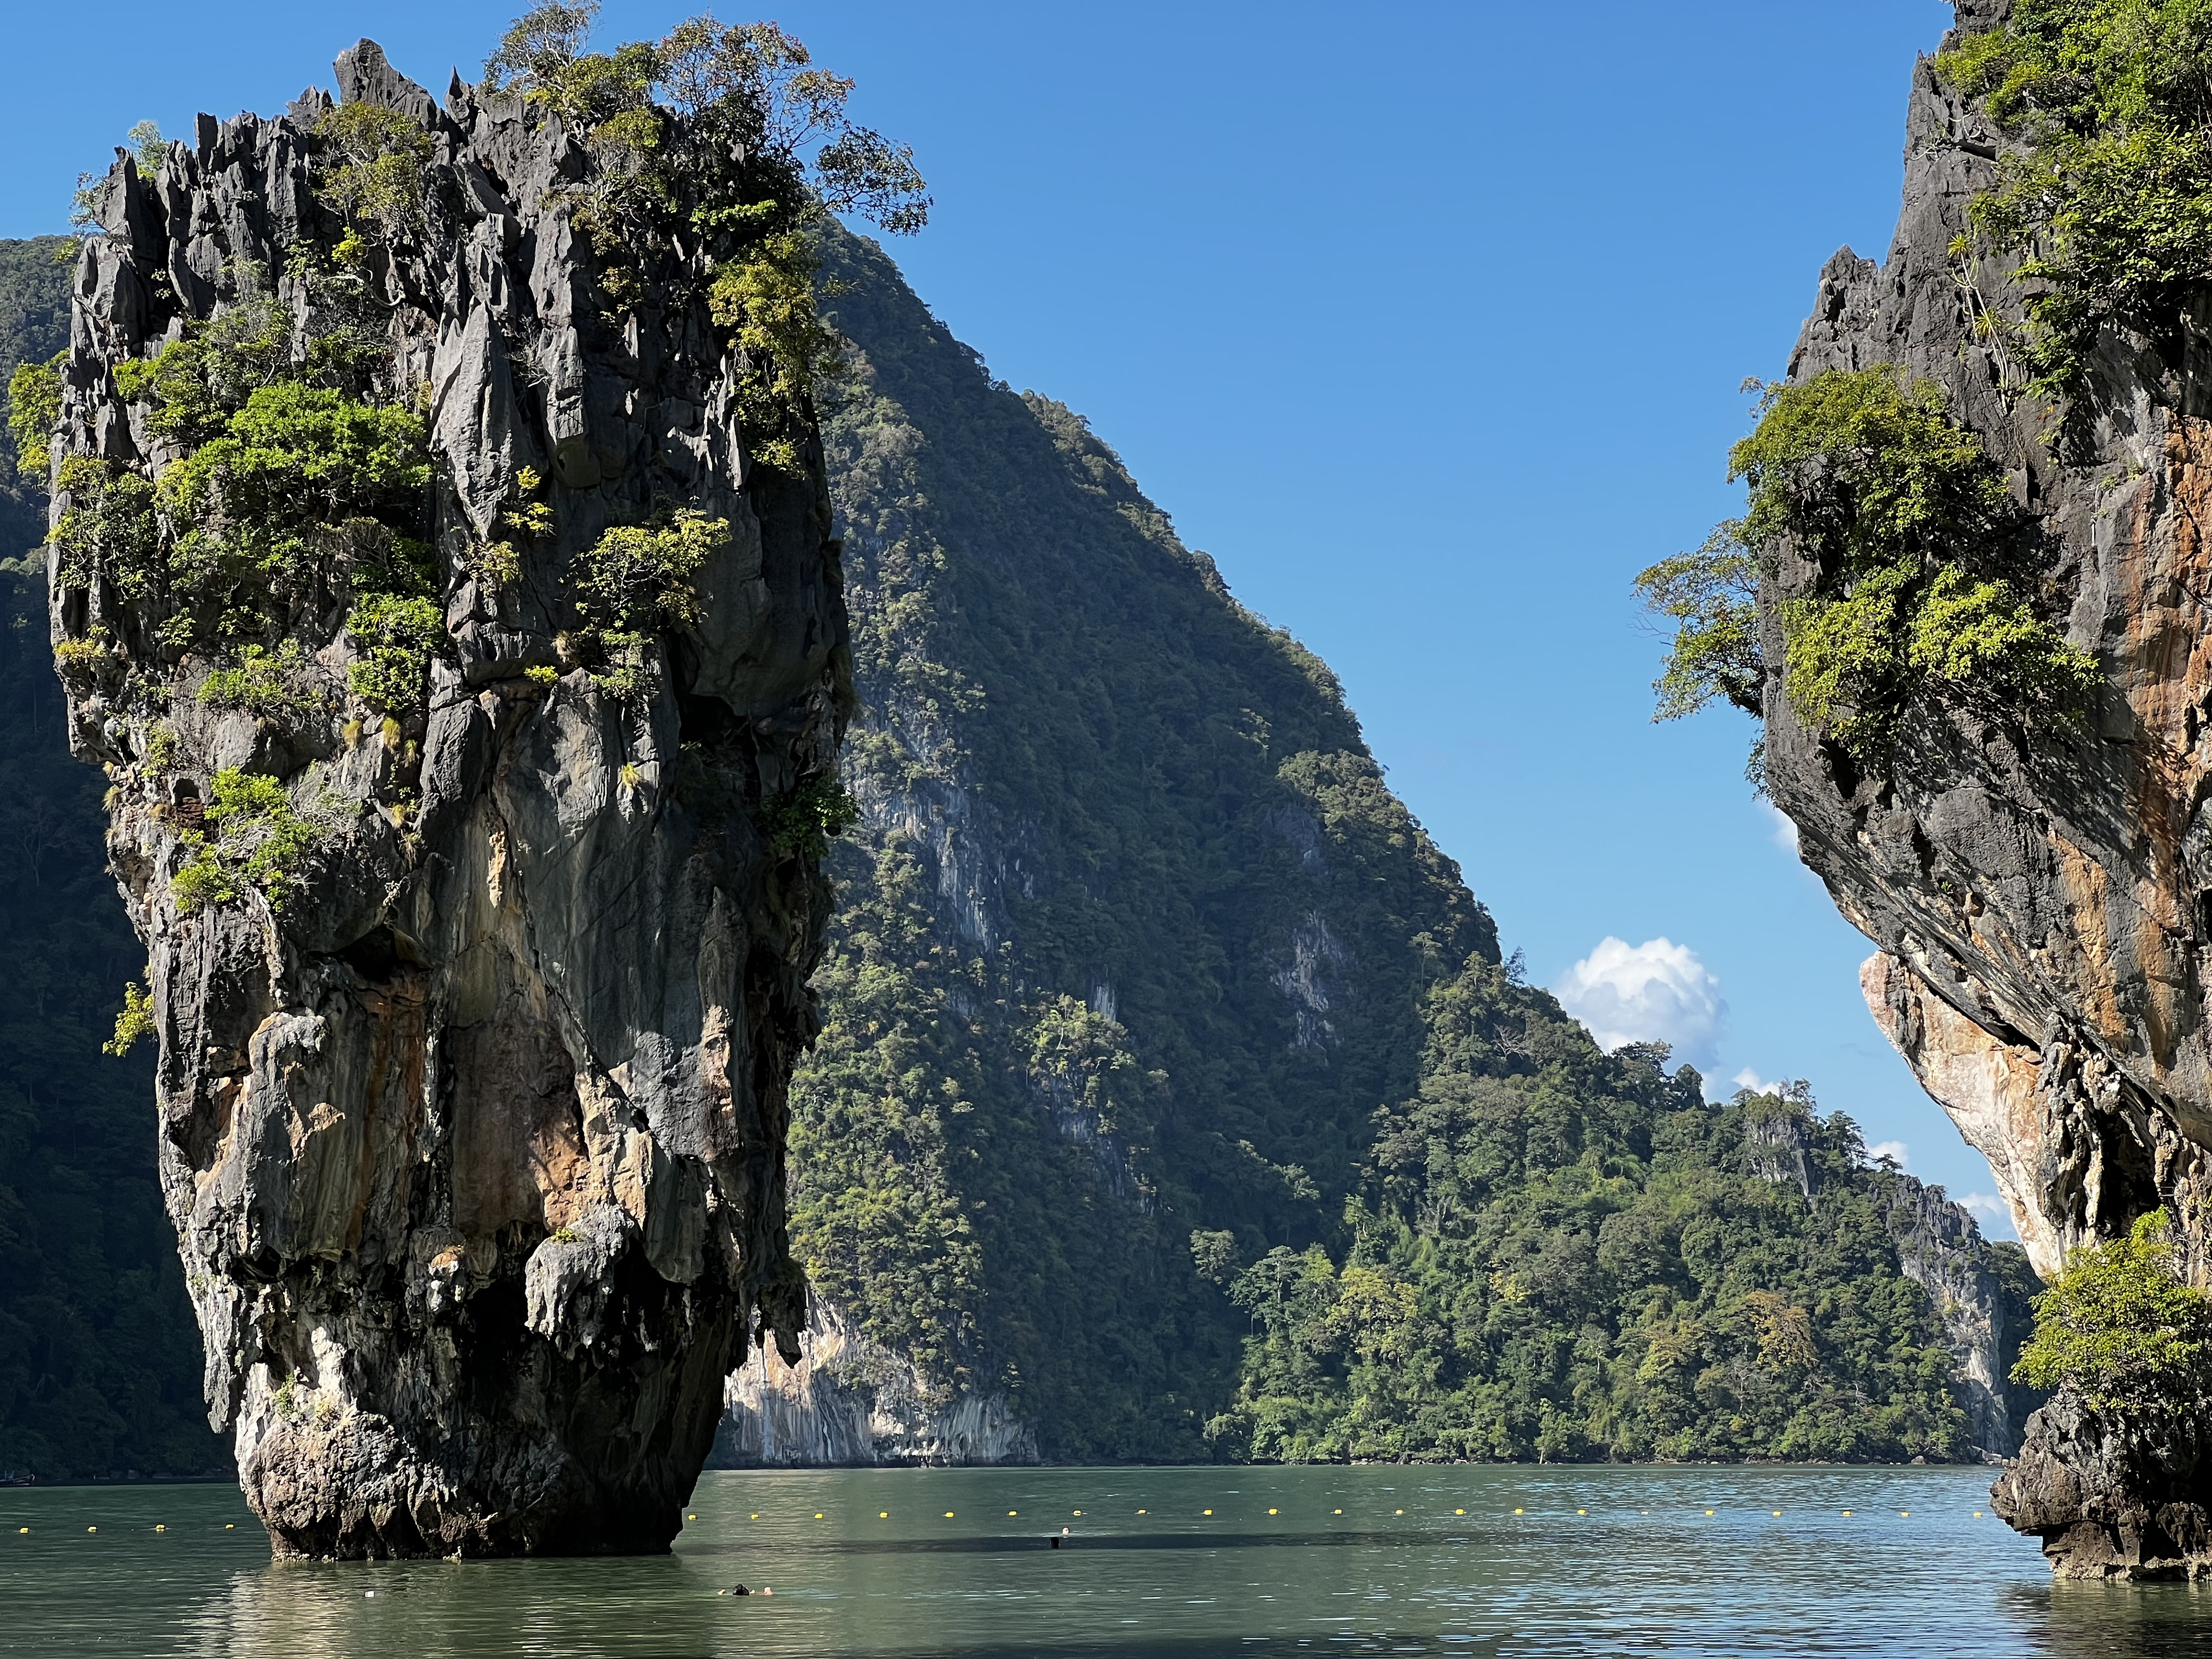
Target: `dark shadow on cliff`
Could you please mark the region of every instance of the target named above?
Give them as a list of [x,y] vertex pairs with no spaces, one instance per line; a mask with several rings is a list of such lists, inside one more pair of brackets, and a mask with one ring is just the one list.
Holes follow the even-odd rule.
[[[155,1176],[150,1047],[118,1060],[101,1054],[128,982],[145,964],[105,860],[100,777],[68,756],[63,700],[47,647],[42,492],[18,483],[12,447],[0,427],[0,981],[8,989],[0,1000],[0,1468],[55,1480],[229,1474],[228,1447],[204,1427],[198,1336]],[[67,340],[69,267],[53,262],[60,238],[0,243],[0,389],[20,362],[49,358]]]

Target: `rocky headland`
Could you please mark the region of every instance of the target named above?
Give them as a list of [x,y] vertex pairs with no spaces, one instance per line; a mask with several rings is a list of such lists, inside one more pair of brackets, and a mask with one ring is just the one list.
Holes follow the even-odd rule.
[[[70,349],[56,366],[51,622],[76,752],[108,773],[109,852],[150,963],[141,1018],[158,1038],[161,1178],[204,1336],[210,1419],[234,1427],[244,1491],[280,1553],[387,1556],[664,1549],[715,1434],[726,1376],[756,1340],[796,1360],[805,1304],[783,1210],[787,1078],[817,1022],[806,981],[821,948],[830,896],[817,868],[849,693],[847,630],[818,447],[803,394],[762,428],[765,352],[738,341],[708,293],[731,238],[607,234],[625,158],[588,120],[456,79],[441,103],[362,42],[337,60],[337,100],[312,90],[276,118],[210,119],[152,159],[118,155],[76,264]],[[703,213],[766,214],[691,182]]]
[[[2006,0],[1962,0],[1945,57],[1915,67],[1908,112],[1904,205],[1893,246],[1880,265],[1845,250],[1829,262],[1788,373],[1791,386],[1891,364],[1940,389],[1942,405],[2000,472],[2009,506],[1993,517],[2031,550],[2010,585],[2098,682],[2072,720],[2054,719],[2015,687],[1978,692],[1954,662],[1899,702],[1890,761],[1871,765],[1832,722],[1809,719],[1790,665],[1792,629],[1838,578],[1814,535],[1777,541],[1758,584],[1766,784],[1844,914],[1877,945],[1862,980],[1875,1018],[1990,1167],[2037,1271],[2051,1279],[2075,1249],[2124,1236],[2136,1218],[2162,1206],[2173,1219],[2189,1278],[2203,1285],[2212,1263],[2212,654],[2208,654],[2206,502],[2212,488],[2205,285],[2188,287],[2165,324],[2122,311],[2054,371],[2073,316],[2048,307],[2056,279],[1973,205],[2025,173],[2036,128],[1987,93],[2010,59],[1974,56],[2013,21]],[[2096,1413],[2063,1392],[2029,1422],[2025,1449],[1994,1492],[1999,1513],[2043,1540],[2056,1571],[2071,1577],[2198,1576],[2212,1570],[2199,1453],[2179,1425]]]

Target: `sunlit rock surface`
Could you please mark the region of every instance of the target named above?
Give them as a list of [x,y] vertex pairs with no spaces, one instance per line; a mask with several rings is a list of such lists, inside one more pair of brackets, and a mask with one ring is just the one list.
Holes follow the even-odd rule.
[[1004,1395],[934,1391],[910,1361],[871,1340],[834,1307],[813,1297],[798,1364],[788,1364],[771,1346],[755,1349],[727,1380],[727,1414],[711,1462],[719,1467],[852,1467],[884,1465],[955,1466],[1035,1463],[1038,1459],[1035,1431],[1015,1415]]

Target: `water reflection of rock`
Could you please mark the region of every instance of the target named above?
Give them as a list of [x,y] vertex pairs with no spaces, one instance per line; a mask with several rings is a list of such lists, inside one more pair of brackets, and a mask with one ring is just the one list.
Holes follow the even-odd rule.
[[[186,1619],[187,1651],[199,1659],[364,1659],[364,1656],[465,1654],[477,1659],[543,1659],[544,1656],[621,1651],[690,1655],[720,1651],[708,1577],[676,1559],[647,1557],[617,1560],[459,1561],[368,1565],[282,1559],[237,1575]],[[641,1626],[649,1625],[653,1644],[645,1650],[634,1647]]]

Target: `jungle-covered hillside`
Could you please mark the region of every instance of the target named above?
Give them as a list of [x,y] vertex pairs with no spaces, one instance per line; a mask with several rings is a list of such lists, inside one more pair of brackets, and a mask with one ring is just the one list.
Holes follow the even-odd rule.
[[[816,1286],[939,1403],[1000,1396],[1050,1460],[1401,1457],[1950,1457],[1972,1450],[1972,1401],[1955,1376],[1941,1285],[1966,1285],[2024,1329],[2025,1263],[1962,1229],[1931,1243],[1918,1183],[1866,1163],[1853,1128],[1794,1096],[1707,1103],[1701,1079],[1650,1048],[1607,1055],[1502,953],[1488,912],[1391,791],[1327,665],[1241,605],[1077,414],[994,380],[867,242],[836,240],[823,274],[848,362],[823,401],[862,703],[845,767],[860,820],[832,849],[842,908],[818,981],[824,1030],[794,1085],[793,1225]],[[52,1478],[200,1472],[228,1456],[202,1424],[197,1338],[155,1180],[149,1055],[100,1053],[139,956],[102,858],[98,772],[68,757],[46,639],[41,481],[21,479],[0,459],[0,965],[13,994],[0,1006],[0,1465]],[[67,274],[49,241],[0,243],[0,370],[50,356],[65,340]]]

